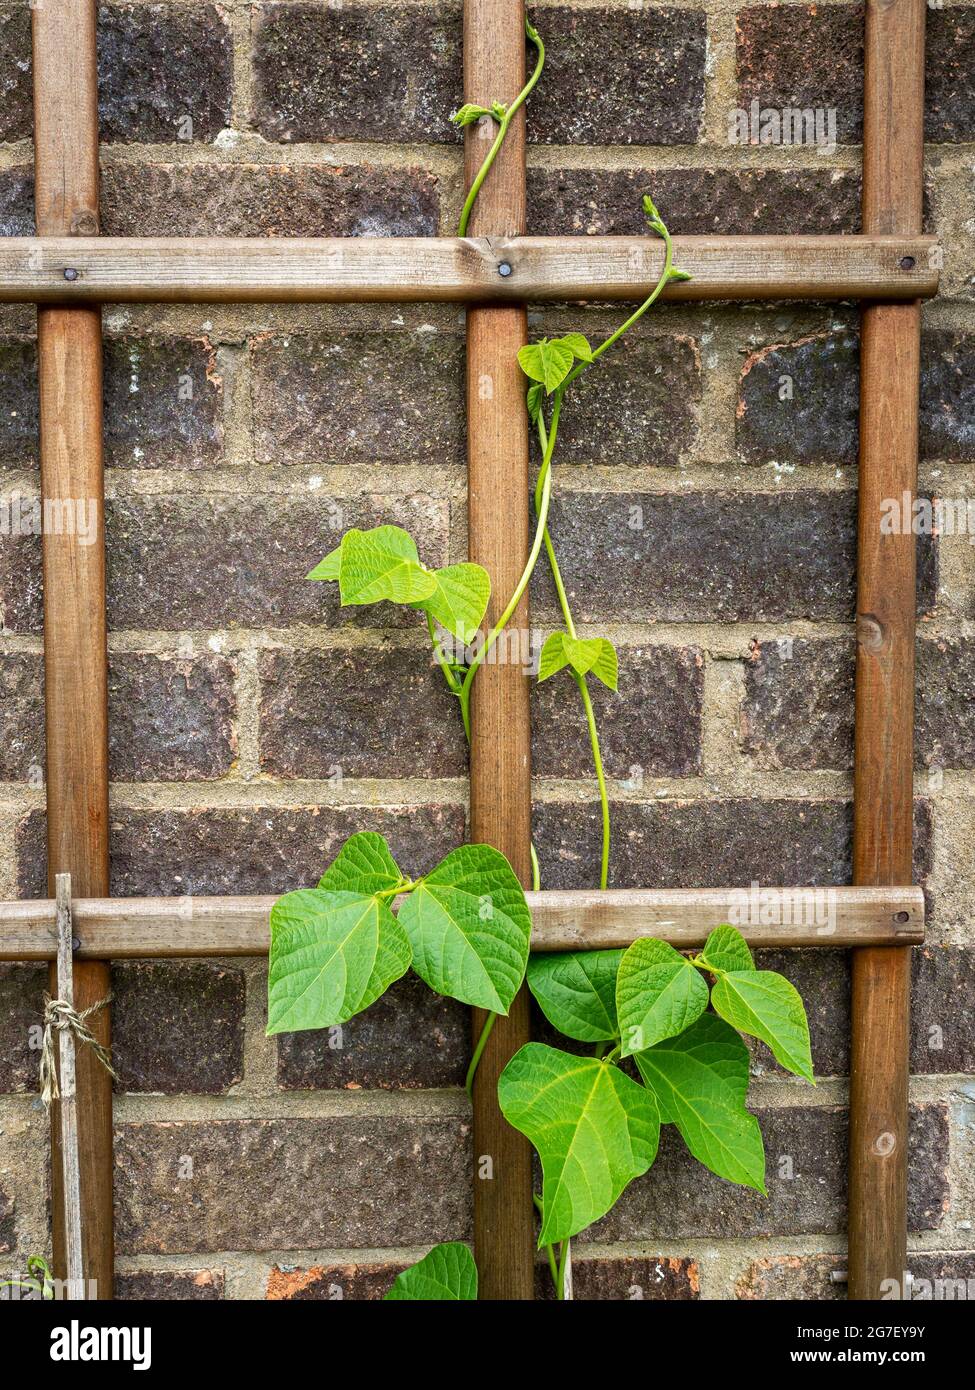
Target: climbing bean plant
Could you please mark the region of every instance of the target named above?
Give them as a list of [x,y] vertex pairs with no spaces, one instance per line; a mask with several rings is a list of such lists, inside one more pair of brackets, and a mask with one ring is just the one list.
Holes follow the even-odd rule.
[[[655,938],[639,939],[626,950],[530,955],[531,918],[522,886],[504,856],[488,845],[460,845],[429,872],[413,877],[396,862],[383,836],[366,830],[349,837],[316,886],[287,893],[271,909],[268,1034],[339,1026],[367,1008],[411,968],[436,992],[489,1012],[472,1058],[467,1090],[495,1018],[506,1015],[524,979],[549,1023],[571,1044],[566,1049],[530,1042],[511,1058],[498,1081],[498,1103],[508,1122],[530,1139],[540,1157],[539,1234],[559,1299],[564,1297],[571,1239],[609,1211],[631,1181],[649,1171],[657,1152],[661,1125],[673,1125],[693,1157],[719,1177],[766,1193],[762,1132],[746,1105],[750,1057],[741,1033],[764,1041],[784,1068],[813,1081],[807,1021],[798,991],[778,973],[757,969],[745,940],[731,925],[716,925],[700,954],[688,955]],[[349,531],[308,577],[337,585],[342,607],[389,602],[416,610],[469,739],[471,684],[515,613],[543,550],[555,585],[563,625],[547,637],[537,662],[539,682],[567,672],[577,688],[588,728],[602,821],[598,882],[607,887],[611,844],[610,807],[589,678],[617,692],[619,656],[608,637],[578,634],[549,526],[554,460],[564,402],[573,385],[645,315],[670,281],[688,277],[674,265],[670,233],[649,195],[642,201],[650,232],[664,243],[662,270],[649,296],[595,348],[580,331],[532,343],[517,354],[526,379],[526,409],[538,436],[541,460],[534,492],[535,532],[525,569],[495,623],[482,632],[492,587],[486,570],[470,562],[432,569],[422,562],[415,539],[396,525]],[[387,1298],[394,1300],[465,1300],[477,1297],[477,1272],[467,1245],[447,1242],[397,1278]],[[512,104],[463,105],[453,118],[458,125],[492,121],[498,130],[465,204],[457,233],[464,236],[473,205],[516,113],[542,75],[546,49],[530,23],[525,29],[537,56],[532,76]],[[532,848],[533,887],[540,887],[540,865]]]

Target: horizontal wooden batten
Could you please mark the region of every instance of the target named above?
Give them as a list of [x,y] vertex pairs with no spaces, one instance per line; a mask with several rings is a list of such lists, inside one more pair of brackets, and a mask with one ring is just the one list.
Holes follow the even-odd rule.
[[[660,937],[680,948],[700,947],[715,924],[737,920],[748,942],[757,947],[838,947],[917,944],[924,940],[924,903],[921,888],[844,887],[808,889],[801,888],[573,891],[549,891],[526,894],[533,918],[532,951],[549,952],[625,947],[640,937]],[[275,897],[249,896],[124,899],[77,899],[72,904],[77,958],[120,959],[183,957],[260,956],[268,953],[268,919]],[[57,953],[56,904],[52,899],[0,902],[0,961],[54,960]]]
[[[647,237],[231,239],[73,238],[5,238],[0,241],[0,301],[69,304],[91,302],[508,302],[637,300],[649,293],[663,265],[663,242]],[[675,262],[693,278],[669,284],[663,295],[668,300],[843,299],[908,300],[933,296],[938,290],[940,255],[935,237],[849,236],[676,237]]]

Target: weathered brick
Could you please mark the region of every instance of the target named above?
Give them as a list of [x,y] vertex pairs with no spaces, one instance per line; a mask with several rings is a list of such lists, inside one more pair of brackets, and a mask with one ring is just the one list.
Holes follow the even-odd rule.
[[[847,1297],[847,1280],[835,1281],[830,1277],[834,1272],[846,1274],[848,1257],[844,1254],[814,1254],[810,1255],[777,1255],[753,1261],[735,1283],[735,1298],[747,1300],[782,1299],[804,1301],[842,1300]],[[926,1253],[910,1251],[906,1261],[915,1281],[950,1281],[952,1285],[951,1298],[958,1298],[957,1280],[975,1280],[975,1252]],[[915,1287],[915,1297],[926,1292],[919,1282]]]
[[853,640],[793,638],[754,644],[745,667],[745,694],[741,709],[742,747],[760,767],[801,769],[832,768],[846,769],[852,765],[854,714],[854,677],[855,655]]
[[859,6],[845,4],[833,6],[756,6],[740,10],[737,17],[737,66],[739,101],[746,110],[755,98],[763,108],[835,108],[836,134],[840,143],[858,143],[862,134],[863,12]]
[[32,84],[30,60],[31,46],[31,16],[29,7],[23,5],[0,12],[0,142],[11,142],[28,138],[32,132]]
[[626,170],[529,168],[527,181],[530,230],[537,235],[646,235],[648,226],[642,211],[642,195],[651,193],[670,231],[676,235],[812,234],[857,232],[860,226],[860,179],[854,172],[838,170],[742,170],[711,168],[661,169],[636,168]]
[[224,1276],[222,1271],[209,1269],[183,1271],[156,1270],[120,1272],[115,1275],[114,1298],[123,1301],[214,1301],[224,1298]]
[[215,352],[206,340],[166,338],[108,339],[105,348],[105,401],[104,406],[106,463],[111,466],[132,466],[142,468],[195,468],[213,465],[220,456],[222,441],[222,383],[216,369]]
[[975,988],[975,949],[958,949],[932,945],[916,949],[913,954],[913,977],[911,1016],[912,1032],[911,1065],[914,1072],[937,1074],[975,1072],[975,1020],[970,1004]]
[[33,655],[9,653],[0,655],[0,781],[19,781],[42,775],[45,755],[41,658]]
[[[613,1211],[579,1238],[579,1242],[729,1236],[829,1234],[845,1229],[847,1185],[847,1114],[836,1107],[796,1107],[756,1110],[766,1144],[768,1199],[718,1178],[693,1161],[674,1130],[666,1127],[655,1164],[647,1175],[631,1184]],[[940,1105],[912,1106],[910,1132],[908,1224],[911,1230],[937,1229],[949,1203],[947,1109]]]
[[[619,691],[615,694],[593,679],[588,682],[600,732],[601,753],[607,774],[614,778],[646,776],[688,776],[700,771],[702,754],[703,658],[698,648],[620,646],[619,650]],[[532,767],[535,775],[546,777],[586,777],[592,775],[592,756],[584,710],[569,675],[561,673],[532,689]]]
[[188,660],[168,660],[149,655],[117,654],[110,659],[109,700],[109,764],[112,777],[119,780],[181,780],[217,778],[226,775],[237,755],[237,738],[233,720],[236,714],[235,667],[228,659],[209,655]]
[[265,138],[282,142],[352,140],[452,142],[459,137],[448,116],[461,102],[460,14],[456,5],[346,6],[335,8],[319,4],[270,3],[257,6],[254,31],[255,125]]
[[281,777],[332,777],[337,766],[345,777],[448,777],[464,775],[467,768],[467,747],[458,705],[427,649],[356,648],[306,652],[270,651],[261,654],[260,758],[262,770]]
[[[773,621],[791,618],[846,620],[853,616],[855,587],[855,495],[806,491],[787,495],[716,492],[686,495],[643,493],[564,493],[551,504],[550,525],[577,621],[594,622],[610,619],[682,621]],[[928,536],[919,543],[919,606],[922,612],[933,606],[937,592],[937,547]],[[545,612],[556,609],[554,589],[543,566],[534,589]]]
[[242,970],[206,961],[118,962],[112,970],[112,1030],[113,1060],[118,1076],[116,1090],[132,1092],[218,1094],[226,1092],[243,1078],[245,978]]
[[365,462],[391,464],[463,464],[465,447],[464,404],[464,344],[459,334],[434,331],[385,331],[334,335],[324,339],[302,335],[259,340],[254,346],[252,395],[256,456],[261,462],[325,465]]
[[33,340],[3,337],[0,341],[0,468],[20,468],[35,465],[38,455],[38,442],[39,419],[36,350]]
[[0,1186],[0,1253],[6,1253],[13,1249],[17,1243],[14,1214],[16,1209],[13,1197]]
[[[786,977],[797,989],[803,999],[809,1023],[814,1072],[817,1077],[844,1076],[849,1072],[850,1018],[850,956],[848,951],[817,948],[805,950],[763,950],[754,954],[758,969],[775,971]],[[750,1040],[752,1074],[768,1073],[786,1075],[763,1042]]]
[[[754,97],[765,107],[835,108],[838,139],[847,144],[862,140],[863,9],[860,5],[758,6],[742,10],[738,16],[738,63],[739,99],[746,108]],[[975,17],[967,8],[952,6],[929,12],[927,26],[925,94],[925,138],[932,142],[969,141],[975,132]]]
[[0,171],[0,236],[24,237],[33,235],[35,230],[33,193],[34,189],[32,168],[23,166],[17,166]]
[[[859,335],[852,330],[842,329],[831,333],[811,335],[793,342],[768,345],[750,355],[741,373],[737,414],[737,439],[740,456],[749,463],[820,464],[853,464],[857,461],[859,402]],[[975,458],[975,336],[933,329],[922,336],[919,432],[919,454],[925,461],[970,462]]]
[[[842,885],[850,882],[852,815],[850,803],[835,801],[766,800],[737,798],[709,800],[663,800],[648,804],[620,802],[611,806],[613,832],[610,886],[683,888],[764,885]],[[598,875],[601,830],[598,806],[543,802],[535,806],[533,828],[545,888],[593,888]],[[915,881],[922,882],[929,871],[931,848],[930,807],[921,800],[915,806]]]
[[[220,453],[222,438],[222,384],[216,373],[213,350],[204,341],[181,338],[108,338],[104,347],[104,439],[106,464],[112,467],[163,468],[195,468],[214,464]],[[39,422],[36,345],[32,339],[0,339],[0,466],[26,467],[37,463]]]
[[470,1056],[470,1012],[463,1006],[432,991],[412,973],[394,984],[378,1002],[340,1028],[283,1035],[278,1039],[278,1084],[284,1089],[392,1089],[437,1088],[463,1085]]
[[[754,645],[745,673],[745,696],[741,712],[742,746],[761,767],[803,769],[852,767],[853,747],[853,704],[855,656],[853,640],[796,638]],[[918,641],[915,713],[915,759],[917,766],[975,767],[975,721],[970,694],[975,675],[975,644],[969,639],[937,639]]]
[[408,1266],[402,1263],[384,1262],[376,1264],[351,1264],[316,1266],[307,1268],[276,1265],[270,1270],[265,1298],[272,1301],[381,1301],[397,1277]]
[[40,1051],[38,1045],[43,1012],[43,994],[47,984],[47,969],[40,964],[0,964],[0,1092],[16,1092],[36,1089]]
[[[688,1258],[666,1257],[654,1258],[642,1257],[594,1258],[581,1257],[572,1259],[572,1293],[574,1301],[697,1300],[700,1296],[699,1268],[696,1262]],[[535,1264],[535,1299],[543,1301],[555,1301],[554,1285],[547,1264]]]
[[[357,830],[374,830],[387,836],[394,855],[410,873],[426,872],[466,837],[464,808],[426,806],[337,809],[309,806],[297,808],[203,808],[187,811],[116,810],[111,822],[112,892],[114,896],[208,894],[212,895],[273,893],[315,884],[346,838]],[[30,812],[18,826],[18,880],[21,896],[45,896],[46,890],[44,812]]]
[[384,522],[401,525],[415,535],[426,563],[446,563],[445,504],[422,496],[342,498],[339,504],[325,497],[282,498],[225,494],[204,496],[119,498],[107,506],[108,613],[110,627],[170,629],[284,625],[295,622],[337,624],[348,621],[370,626],[408,624],[416,615],[388,605],[340,613],[337,586],[305,581],[304,577],[336,543],[340,533],[352,526],[367,528]]
[[218,6],[207,4],[186,5],[165,3],[146,6],[141,4],[105,5],[99,6],[99,113],[102,139],[107,141],[164,143],[211,140],[230,123],[232,92],[232,49],[228,22]]
[[[701,365],[698,342],[686,336],[657,337],[636,331],[628,335],[603,361],[598,372],[584,374],[568,396],[561,414],[557,455],[562,462],[582,464],[675,467],[692,447],[697,430],[696,407],[701,397]],[[557,331],[543,321],[538,335],[554,336]],[[594,347],[608,335],[591,333],[590,340]]]
[[118,1127],[116,1142],[116,1246],[122,1253],[163,1253],[237,1250],[398,1247],[466,1238],[470,1232],[470,1124],[455,1118],[414,1118],[364,1115],[310,1119],[241,1120],[129,1124]]
[[859,338],[846,330],[764,347],[748,357],[740,378],[736,433],[740,456],[750,463],[811,464],[851,464],[857,461],[859,397]]
[[706,52],[706,20],[704,11],[662,8],[621,9],[611,5],[582,9],[545,6],[531,12],[547,47],[545,74],[528,105],[528,127],[530,140],[556,144],[694,144],[698,137],[703,111]]
[[[10,534],[0,529],[0,628],[7,631],[23,633],[39,633],[42,627],[41,595],[42,590],[41,543],[39,534]],[[19,507],[22,495],[14,488],[14,504]],[[11,501],[11,493],[5,493],[3,501]]]
[[[439,230],[439,180],[423,168],[397,169],[354,164],[281,166],[210,163],[204,165],[109,165],[103,169],[101,196],[102,229],[105,235],[122,236],[217,236],[435,236]],[[19,203],[13,202],[10,217],[16,216]]]
[[[227,772],[236,754],[236,736],[231,721],[235,708],[233,664],[222,658],[209,656],[188,660],[168,660],[149,655],[115,654],[110,661],[109,696],[110,769],[114,778],[122,780],[177,780],[219,777]],[[40,655],[8,654],[0,657],[0,778],[22,781],[40,775],[44,764],[43,664]]]
[[975,708],[971,697],[975,672],[975,641],[969,638],[920,641],[917,648],[917,681],[915,707],[915,739],[916,761],[919,765],[964,768],[975,767]]

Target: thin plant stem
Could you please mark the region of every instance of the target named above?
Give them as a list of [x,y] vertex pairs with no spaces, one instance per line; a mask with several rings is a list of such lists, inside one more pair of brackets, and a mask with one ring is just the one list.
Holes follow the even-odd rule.
[[545,59],[544,42],[526,19],[526,34],[536,48],[538,55],[534,71],[528,81],[500,119],[498,132],[472,183],[460,216],[457,235],[461,237],[466,236],[469,220],[481,188],[501,148],[512,120],[541,77]]
[[[550,1244],[544,1247],[548,1260],[550,1272],[555,1290],[559,1289],[559,1271],[556,1259],[554,1246]],[[541,1198],[537,1193],[533,1193],[533,1201],[540,1217],[544,1217],[544,1206]]]
[[556,1289],[557,1297],[560,1301],[566,1301],[566,1289],[565,1282],[566,1270],[570,1257],[571,1242],[568,1238],[561,1243]]
[[471,1059],[465,1080],[465,1088],[470,1099],[473,1100],[473,1084],[478,1065],[499,1014],[489,1011]]

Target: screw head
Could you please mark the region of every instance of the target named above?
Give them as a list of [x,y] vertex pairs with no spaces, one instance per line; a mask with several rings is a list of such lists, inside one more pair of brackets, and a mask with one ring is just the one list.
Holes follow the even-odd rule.
[[498,267],[498,273],[504,278],[509,277],[512,273],[512,266],[506,262],[501,262]]
[[73,268],[66,268],[64,271],[64,279],[71,282],[75,281],[79,278],[79,274],[77,270]]
[[914,256],[906,255],[900,261],[900,268],[904,271],[908,272],[914,269],[916,263]]

